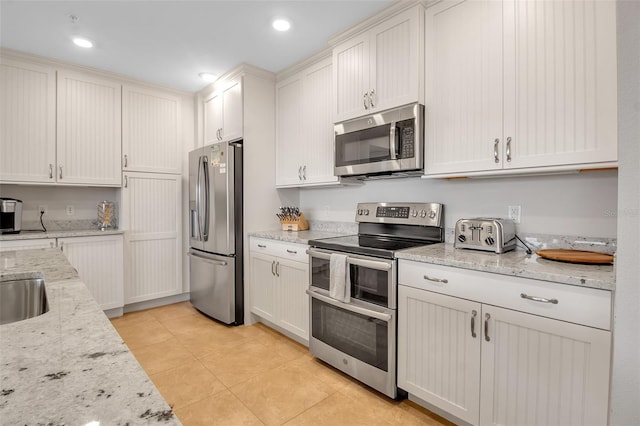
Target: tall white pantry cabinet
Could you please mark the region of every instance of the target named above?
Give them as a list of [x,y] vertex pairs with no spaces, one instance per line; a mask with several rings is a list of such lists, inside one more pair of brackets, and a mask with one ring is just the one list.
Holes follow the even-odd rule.
[[122,170],[123,177],[122,196],[122,226],[125,231],[124,297],[126,305],[180,294],[183,288],[182,279],[183,252],[182,247],[182,166],[186,153],[180,141],[181,129],[181,105],[179,97],[167,92],[134,85],[125,85],[123,92],[123,147]]

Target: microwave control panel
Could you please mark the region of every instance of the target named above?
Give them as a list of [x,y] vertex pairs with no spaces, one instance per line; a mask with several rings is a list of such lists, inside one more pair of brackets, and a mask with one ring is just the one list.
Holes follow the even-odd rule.
[[397,127],[399,128],[400,132],[400,150],[398,154],[400,158],[413,158],[415,154],[414,151],[414,130],[415,120],[412,119],[408,120],[404,120],[397,123]]

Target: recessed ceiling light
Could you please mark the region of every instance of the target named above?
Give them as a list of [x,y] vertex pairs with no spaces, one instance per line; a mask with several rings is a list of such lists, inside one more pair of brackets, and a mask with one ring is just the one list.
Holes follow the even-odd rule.
[[199,77],[206,82],[212,82],[216,80],[217,78],[217,76],[211,73],[203,72],[201,73],[199,73]]
[[287,31],[290,29],[291,25],[289,21],[285,19],[284,19],[279,18],[274,20],[272,24],[273,28],[277,30],[278,31]]
[[73,37],[73,43],[78,46],[81,47],[85,48],[89,48],[93,47],[93,42],[87,39],[79,37],[75,37],[74,39]]

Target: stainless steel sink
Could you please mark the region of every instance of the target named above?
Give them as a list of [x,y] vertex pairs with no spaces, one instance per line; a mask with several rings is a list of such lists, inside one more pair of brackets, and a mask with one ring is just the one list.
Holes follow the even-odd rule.
[[49,308],[45,289],[44,280],[40,278],[6,281],[0,282],[0,325],[28,319],[48,312]]

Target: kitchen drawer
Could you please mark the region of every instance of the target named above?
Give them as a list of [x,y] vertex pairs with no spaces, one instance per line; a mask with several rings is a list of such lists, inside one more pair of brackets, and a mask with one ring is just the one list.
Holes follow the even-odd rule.
[[[541,316],[607,330],[611,329],[612,300],[610,291],[490,273],[482,272],[405,260],[399,260],[398,273],[398,284],[430,291]],[[557,304],[540,302],[523,298],[521,294],[546,299],[557,299]]]
[[308,256],[306,252],[308,245],[299,244],[259,238],[250,238],[250,252],[262,253],[288,259],[301,262],[308,263]]

